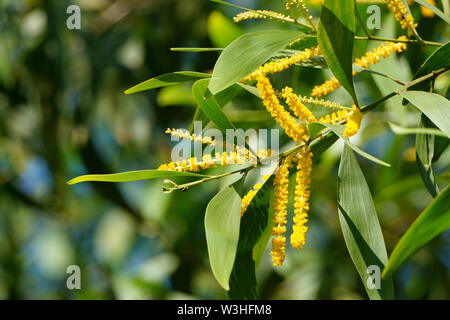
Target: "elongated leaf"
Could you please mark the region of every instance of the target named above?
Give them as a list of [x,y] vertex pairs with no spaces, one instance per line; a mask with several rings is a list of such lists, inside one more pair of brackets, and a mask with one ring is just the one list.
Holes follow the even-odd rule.
[[[219,93],[214,97],[217,104],[221,109],[242,91],[242,87],[236,84],[224,90]],[[203,111],[200,103],[197,107],[190,129],[191,134],[194,129],[194,121],[201,121],[203,126],[206,127],[210,119]]]
[[231,122],[227,117],[219,105],[215,96],[208,96],[208,87],[209,79],[198,80],[198,81],[193,84],[192,91],[194,96],[198,104],[202,111],[210,120],[214,122],[217,127],[224,133],[226,133],[226,129],[235,129],[234,125]]
[[170,49],[171,51],[190,52],[202,52],[219,51],[223,51],[223,48],[212,48],[186,47],[175,47]]
[[345,125],[331,124],[327,124],[321,123],[319,124],[329,128],[340,138],[344,141],[344,143],[356,152],[367,159],[384,166],[390,167],[391,165],[365,152],[355,145],[351,143],[347,137],[343,136],[343,133],[345,129]]
[[450,189],[448,185],[431,203],[420,215],[402,237],[394,249],[390,257],[387,265],[383,272],[382,276],[386,278],[390,276],[410,257],[421,248],[438,235],[449,228],[450,228]]
[[337,79],[350,94],[356,103],[357,99],[354,89],[352,71],[353,44],[355,31],[355,0],[325,0],[322,7],[318,32],[318,42],[325,59],[329,67]]
[[203,73],[190,71],[179,71],[177,72],[169,73],[161,75],[143,82],[125,91],[125,94],[130,94],[152,89],[166,86],[178,84],[182,82],[198,80],[199,79],[212,77],[210,74]]
[[438,8],[434,6],[430,3],[428,1],[422,0],[415,0],[415,2],[416,2],[425,7],[426,7],[431,10],[438,16],[448,24],[450,24],[450,18],[446,15]]
[[423,113],[440,129],[450,138],[450,103],[448,99],[439,95],[438,94],[420,91],[406,91],[399,94],[406,99]]
[[392,279],[383,279],[379,288],[370,288],[367,283],[371,281],[368,271],[369,266],[376,266],[382,271],[387,262],[387,254],[381,229],[371,194],[368,185],[351,148],[346,145],[343,151],[340,164],[338,176],[338,195],[339,217],[346,245],[355,266],[358,271],[368,295],[372,299],[394,299]]
[[205,219],[205,229],[208,248],[209,259],[212,270],[215,277],[221,286],[226,290],[230,290],[229,281],[236,256],[237,247],[239,238],[240,220],[241,198],[236,190],[234,186],[228,186],[220,191],[209,203],[206,210]]
[[126,172],[111,174],[94,174],[84,175],[74,178],[66,183],[70,185],[82,182],[94,181],[101,182],[126,182],[142,180],[162,178],[179,177],[183,176],[192,177],[209,177],[206,175],[199,174],[188,172],[184,172],[172,171],[149,169],[151,170],[147,170],[131,171]]
[[413,128],[407,127],[403,127],[391,122],[388,122],[390,129],[395,133],[399,135],[421,134],[425,134],[429,135],[447,137],[443,132],[437,129],[430,128],[424,127]]
[[[434,154],[434,147],[435,139],[434,135],[426,134],[417,134],[415,143],[416,153],[416,160],[421,176],[426,187],[432,196],[436,197],[439,192],[439,189],[435,181],[434,174],[432,166],[432,161]],[[421,120],[418,128],[428,128],[432,126],[431,121],[427,117],[422,114]]]
[[273,55],[293,41],[302,37],[305,33],[298,31],[282,30],[276,31],[261,31],[244,34],[229,45],[225,49],[221,54],[215,65],[211,81],[209,87],[210,91],[214,94],[220,92],[251,73],[268,60]]
[[[450,67],[450,59],[448,58],[450,55],[450,42],[447,42],[442,46],[435,50],[427,59],[422,65],[416,73],[413,79],[419,78],[434,71],[438,70],[442,68],[446,68]],[[428,91],[430,80],[419,83],[409,88],[410,92],[412,90],[422,91],[420,90]]]
[[255,195],[242,218],[239,235],[239,243],[235,262],[230,280],[230,288],[229,295],[230,299],[258,299],[258,294],[256,284],[255,270],[256,266],[254,251],[268,224],[268,208],[273,188],[273,184],[274,176],[272,176]]

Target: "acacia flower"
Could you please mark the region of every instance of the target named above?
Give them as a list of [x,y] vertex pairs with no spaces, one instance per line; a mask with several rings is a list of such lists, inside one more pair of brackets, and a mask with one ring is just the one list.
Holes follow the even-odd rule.
[[315,122],[316,120],[315,116],[312,113],[302,102],[297,95],[293,92],[292,88],[288,87],[285,87],[282,91],[282,96],[285,100],[287,105],[292,109],[294,113],[299,119],[300,120],[304,120],[309,123],[311,122]]
[[363,116],[360,110],[354,105],[352,108],[352,112],[346,124],[346,127],[343,133],[344,136],[349,137],[350,137],[356,134],[359,130],[361,121]]
[[274,266],[280,266],[283,264],[285,256],[286,238],[284,235],[286,231],[288,194],[289,181],[288,177],[293,157],[289,156],[284,159],[280,167],[275,176],[274,183],[274,212],[272,232],[273,237],[272,240],[272,248],[271,252],[272,258],[272,262]]
[[299,151],[298,157],[295,192],[294,203],[294,219],[293,231],[290,239],[292,247],[300,249],[304,246],[306,239],[306,235],[308,228],[306,225],[309,208],[310,188],[311,181],[312,159],[313,154],[310,151],[310,147],[308,146]]
[[[422,16],[426,18],[433,18],[435,15],[435,13],[430,9],[424,6],[420,6]],[[434,0],[425,0],[429,3],[434,6],[436,6],[436,1]]]
[[399,21],[402,29],[407,29],[408,35],[409,36],[413,35],[413,29],[417,27],[419,25],[418,24],[414,22],[414,19],[405,6],[401,1],[402,0],[388,0],[387,2],[387,6],[392,13],[394,13],[395,17],[396,20]]
[[253,187],[242,199],[241,208],[241,217],[242,217],[256,194],[262,187],[265,182],[270,178],[271,174],[268,174],[263,176],[262,180],[263,180],[261,184],[261,182],[257,182]]
[[308,60],[317,56],[320,55],[320,51],[318,47],[312,47],[296,53],[288,57],[273,61],[271,61],[261,66],[256,70],[242,80],[246,81],[255,80],[261,75],[265,75],[283,71],[287,69],[291,66],[295,64],[299,63],[304,60]]
[[254,11],[247,11],[239,13],[235,16],[233,17],[233,21],[237,23],[241,22],[242,21],[253,19],[268,19],[277,20],[283,22],[290,22],[290,23],[294,22],[294,19],[290,17],[280,13],[272,11],[266,10],[256,10]]
[[189,140],[193,142],[200,142],[204,144],[213,145],[215,145],[215,142],[211,137],[207,136],[197,135],[195,133],[191,134],[186,130],[180,129],[172,129],[168,128],[165,133],[169,134],[173,137],[177,137],[184,140]]
[[289,137],[290,137],[299,144],[300,143],[308,139],[306,133],[305,126],[299,124],[285,109],[280,103],[271,84],[269,79],[264,75],[262,73],[258,73],[257,80],[257,87],[262,98],[263,103],[271,115],[280,125]]

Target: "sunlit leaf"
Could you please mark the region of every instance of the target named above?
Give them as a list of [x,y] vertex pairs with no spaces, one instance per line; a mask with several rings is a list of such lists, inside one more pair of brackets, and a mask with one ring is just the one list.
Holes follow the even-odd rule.
[[233,185],[224,188],[212,198],[207,207],[205,217],[205,229],[208,248],[209,259],[212,271],[219,284],[226,290],[230,290],[229,281],[235,260],[239,237],[241,198],[238,192]]
[[199,79],[212,77],[210,74],[203,73],[190,71],[179,71],[177,72],[169,73],[161,75],[143,82],[125,91],[125,94],[130,94],[152,89],[166,86],[178,84],[182,82],[198,80]]
[[262,31],[247,33],[243,35],[231,43],[221,54],[215,65],[211,81],[209,87],[210,91],[214,94],[220,92],[251,73],[264,63],[276,53],[280,50],[286,47],[289,43],[302,37],[304,33],[299,31],[285,30],[278,30],[274,31]]
[[438,235],[450,228],[450,189],[448,185],[431,203],[419,216],[398,242],[389,258],[388,264],[387,265],[383,272],[383,277],[386,278],[390,276],[410,257],[421,248],[428,243]]
[[450,138],[450,104],[449,100],[442,96],[434,93],[419,91],[406,91],[399,94],[406,99],[423,113],[440,129]]
[[66,183],[70,185],[82,182],[94,181],[101,182],[126,182],[142,180],[162,178],[179,177],[207,177],[207,175],[197,174],[198,173],[184,172],[172,171],[149,169],[151,170],[147,170],[131,171],[126,172],[111,174],[94,174],[84,175],[74,178]]

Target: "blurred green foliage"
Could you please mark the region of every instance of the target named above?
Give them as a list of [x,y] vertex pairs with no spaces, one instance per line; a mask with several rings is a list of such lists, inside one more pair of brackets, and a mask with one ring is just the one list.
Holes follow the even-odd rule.
[[[67,187],[66,181],[80,174],[105,173],[154,168],[170,159],[171,142],[164,132],[167,127],[188,128],[195,110],[189,86],[179,85],[132,95],[123,95],[124,90],[151,77],[179,70],[212,71],[218,52],[187,53],[169,51],[173,47],[223,47],[245,31],[292,28],[286,25],[271,21],[246,22],[241,25],[232,24],[231,18],[238,10],[202,0],[77,0],[82,12],[82,30],[66,29],[66,8],[73,2],[58,0],[2,0],[0,7],[0,299],[129,299],[226,298],[226,293],[213,278],[208,260],[203,220],[207,203],[226,181],[212,181],[180,193],[162,194],[160,180],[120,184],[88,183]],[[262,299],[366,299],[365,290],[347,252],[339,225],[336,200],[336,178],[342,144],[338,143],[323,155],[313,169],[310,229],[306,246],[301,252],[288,252],[285,266],[274,270],[266,251],[257,273]],[[358,158],[373,195],[388,251],[392,250],[400,237],[432,199],[422,182],[414,157],[414,136],[396,136],[386,127],[387,120],[416,127],[421,116],[411,108],[399,109],[399,97],[396,104],[390,100],[363,121],[363,130],[353,141],[375,156],[392,164],[392,168],[378,166],[362,158]],[[394,277],[396,299],[450,299],[450,234],[447,230],[406,263]],[[402,80],[408,80],[434,49],[423,46],[412,46],[405,54],[387,59],[374,67],[378,71],[388,70]],[[290,81],[296,90],[307,94],[314,85],[329,77],[330,71],[311,68],[294,68],[276,77],[274,81]],[[362,103],[369,103],[396,88],[389,80],[369,74],[362,74],[356,78],[356,90]],[[240,128],[252,127],[261,118],[239,117],[237,110],[261,114],[260,102],[249,94],[242,94],[224,108]],[[419,29],[424,38],[437,41],[448,38],[449,28],[441,20],[420,18],[419,5],[412,5],[413,13],[419,22]],[[73,264],[81,266],[82,290],[66,289],[66,267]],[[448,183],[448,165],[450,157],[448,149],[434,166],[438,183]],[[283,2],[247,0],[238,3],[247,7],[281,10]],[[384,7],[381,34],[391,36],[400,32]],[[436,88],[441,94],[449,85],[449,75],[438,78]],[[332,99],[349,104],[348,96],[340,89],[331,95]],[[368,43],[360,41],[355,46],[356,57],[365,52]],[[365,18],[365,6],[360,6],[361,16]]]

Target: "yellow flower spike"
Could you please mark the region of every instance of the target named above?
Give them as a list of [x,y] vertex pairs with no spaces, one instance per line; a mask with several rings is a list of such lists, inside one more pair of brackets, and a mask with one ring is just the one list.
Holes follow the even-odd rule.
[[287,22],[291,23],[294,22],[294,19],[290,17],[280,13],[272,11],[266,10],[256,10],[254,11],[248,11],[242,12],[233,17],[233,21],[237,23],[247,20],[254,19],[268,19],[275,20],[283,22]]
[[387,6],[391,12],[395,15],[395,19],[400,22],[402,29],[407,29],[408,35],[410,37],[413,33],[413,29],[417,27],[419,25],[418,24],[414,22],[414,20],[412,16],[408,11],[404,4],[399,0],[387,0]]
[[285,256],[286,239],[284,235],[286,228],[287,218],[286,220],[287,212],[288,194],[289,180],[288,178],[292,160],[293,160],[293,156],[289,156],[284,159],[280,167],[275,176],[274,183],[274,212],[272,232],[273,237],[272,242],[272,248],[271,252],[272,258],[272,262],[274,266],[282,266]]
[[292,247],[300,249],[304,246],[306,239],[306,235],[308,228],[305,224],[308,222],[307,216],[309,209],[310,190],[312,163],[312,155],[309,146],[300,150],[298,157],[295,192],[294,205],[294,219],[293,231],[290,239]]
[[[356,58],[354,64],[364,68],[369,68],[371,64],[375,64],[381,61],[381,57],[386,58],[390,56],[392,52],[397,53],[401,53],[407,49],[407,44],[402,42],[386,42],[368,52],[363,56],[359,58]],[[311,96],[315,97],[319,97],[327,95],[335,90],[341,86],[341,84],[334,76],[320,85],[315,86],[311,92]],[[397,39],[403,41],[407,40],[406,36],[402,36]],[[353,75],[358,74],[354,70]]]
[[187,130],[177,129],[172,129],[168,128],[165,132],[166,133],[179,138],[181,139],[188,140],[195,142],[200,142],[204,144],[213,145],[215,145],[215,142],[211,137],[207,136],[196,135],[195,133],[191,135]]
[[360,125],[363,115],[359,109],[355,106],[353,106],[352,109],[353,110],[347,122],[346,127],[343,133],[344,136],[349,137],[353,136],[354,135],[359,131]]
[[315,116],[312,113],[301,101],[298,97],[293,91],[291,87],[285,87],[282,91],[282,97],[285,99],[286,103],[300,120],[304,120],[309,123],[311,122],[315,122],[316,120]]
[[266,75],[275,73],[283,71],[287,69],[293,65],[301,62],[302,61],[311,59],[320,55],[320,51],[318,47],[311,47],[313,48],[303,50],[296,53],[288,57],[280,59],[275,61],[271,61],[261,66],[256,70],[248,76],[243,79],[243,81],[247,81],[256,80],[261,75]]
[[305,127],[299,124],[284,108],[280,103],[271,84],[269,79],[265,76],[263,74],[259,74],[257,78],[257,87],[262,98],[264,105],[271,115],[280,125],[289,137],[290,137],[299,144],[304,141],[305,135]]

